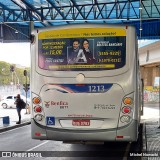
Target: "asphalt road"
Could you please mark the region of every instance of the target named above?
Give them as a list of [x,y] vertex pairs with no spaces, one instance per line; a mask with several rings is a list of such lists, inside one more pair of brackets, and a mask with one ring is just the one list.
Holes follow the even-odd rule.
[[[5,156],[11,153],[12,157],[13,158],[5,157],[0,158],[6,160],[10,159],[15,160],[21,159],[20,157],[24,156],[22,159],[30,159],[35,160],[33,159],[59,160],[97,160],[101,159],[102,160],[106,159],[111,160],[122,160],[129,159],[127,158],[130,152],[138,151],[141,150],[141,145],[142,143],[140,139],[139,143],[134,144],[126,143],[117,143],[109,142],[104,145],[93,145],[71,144],[64,144],[63,142],[55,141],[43,141],[35,140],[31,139],[30,126],[31,125],[27,125],[16,129],[1,133],[0,134],[0,151],[6,151],[3,153],[1,152],[1,155]],[[132,157],[128,158],[132,160]],[[33,156],[38,156],[36,157],[31,157]],[[7,154],[5,153],[8,152]],[[24,157],[27,156],[26,158]]]

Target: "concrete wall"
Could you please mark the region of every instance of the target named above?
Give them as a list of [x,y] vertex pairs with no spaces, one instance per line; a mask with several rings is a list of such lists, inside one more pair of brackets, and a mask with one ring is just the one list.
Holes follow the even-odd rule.
[[152,67],[148,67],[142,66],[140,67],[141,71],[141,75],[144,81],[144,86],[154,86],[155,78],[155,77],[159,77],[160,73],[160,69],[154,66]]
[[160,98],[159,95],[159,88],[158,87],[146,86],[144,88],[144,101],[145,103],[152,102],[158,103]]

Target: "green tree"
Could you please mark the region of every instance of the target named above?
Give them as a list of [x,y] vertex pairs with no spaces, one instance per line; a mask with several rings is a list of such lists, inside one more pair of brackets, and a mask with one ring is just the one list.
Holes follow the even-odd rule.
[[[14,80],[16,77],[16,81],[18,84],[17,76],[19,80],[19,82],[22,86],[25,82],[26,78],[24,75],[24,69],[22,68],[17,68],[15,64],[11,64],[6,62],[0,61],[0,86],[3,85],[10,85],[10,84],[12,80],[12,76],[14,76]],[[12,73],[10,70],[10,66],[14,66],[14,70]],[[29,74],[30,71],[30,68],[25,68]],[[29,78],[27,77],[28,78],[28,82],[29,82]]]

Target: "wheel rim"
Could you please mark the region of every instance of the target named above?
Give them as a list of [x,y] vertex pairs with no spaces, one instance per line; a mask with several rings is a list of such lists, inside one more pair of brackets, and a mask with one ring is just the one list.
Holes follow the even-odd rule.
[[2,106],[3,108],[7,108],[7,104],[5,103],[3,103]]

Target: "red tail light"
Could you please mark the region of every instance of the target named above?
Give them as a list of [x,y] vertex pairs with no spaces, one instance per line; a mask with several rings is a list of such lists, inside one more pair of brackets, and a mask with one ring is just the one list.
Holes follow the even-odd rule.
[[41,136],[41,133],[37,132],[36,131],[35,136]]
[[42,110],[43,109],[39,106],[35,106],[34,111],[37,112],[41,112]]
[[130,113],[131,111],[130,107],[123,107],[122,112],[125,113]]

